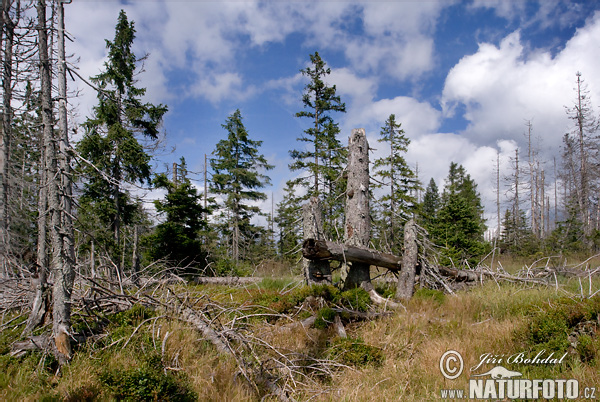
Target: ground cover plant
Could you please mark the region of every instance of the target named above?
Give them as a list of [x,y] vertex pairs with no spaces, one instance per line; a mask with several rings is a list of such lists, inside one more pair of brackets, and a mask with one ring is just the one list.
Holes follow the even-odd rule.
[[[201,400],[281,400],[276,390],[285,390],[286,396],[298,400],[437,400],[442,389],[468,388],[469,369],[477,366],[485,353],[505,357],[521,353],[528,356],[544,353],[564,357],[559,364],[514,364],[509,368],[519,371],[526,378],[571,378],[588,387],[600,384],[599,296],[593,292],[600,288],[598,277],[558,277],[544,286],[529,283],[487,280],[468,289],[450,294],[440,290],[417,288],[413,298],[403,304],[405,308],[391,312],[370,304],[368,294],[360,289],[343,292],[331,285],[304,286],[300,278],[270,278],[256,284],[243,286],[201,285],[186,282],[156,283],[143,289],[133,288],[124,293],[96,288],[95,303],[84,303],[74,310],[74,337],[77,341],[72,362],[60,368],[50,353],[33,349],[13,357],[14,342],[19,339],[24,319],[16,311],[4,313],[0,336],[0,399],[5,400],[163,400],[178,401]],[[439,369],[440,358],[448,350],[456,350],[463,356],[466,372],[454,381],[444,378]],[[178,314],[188,306],[232,349],[226,353],[218,350],[207,334]],[[505,265],[504,272],[516,275],[523,267]],[[384,296],[391,286],[378,282],[378,288]],[[482,373],[495,365],[482,364],[475,372]],[[341,335],[335,321],[339,319],[345,334]]]

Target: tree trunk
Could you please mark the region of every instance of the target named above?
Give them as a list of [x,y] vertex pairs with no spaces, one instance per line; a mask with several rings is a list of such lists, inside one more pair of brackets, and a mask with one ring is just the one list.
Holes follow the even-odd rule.
[[58,10],[58,81],[59,109],[60,161],[60,177],[62,189],[61,208],[62,208],[61,221],[63,275],[67,285],[69,296],[73,285],[74,275],[75,254],[74,239],[74,230],[72,218],[72,180],[69,135],[68,134],[67,105],[66,60],[65,49],[64,2],[59,1],[57,6]]
[[[323,213],[320,200],[316,197],[312,197],[307,204],[303,205],[303,230],[305,239],[312,238],[320,241],[324,241],[323,226]],[[321,261],[310,259],[303,259],[303,270],[306,282],[310,285],[320,283],[330,283],[332,282],[330,265],[328,261]]]
[[58,176],[56,142],[53,131],[53,125],[50,66],[46,21],[46,0],[39,0],[36,6],[38,17],[38,33],[40,64],[42,121],[44,144],[49,175],[48,198],[48,203],[50,219],[50,233],[52,248],[52,268],[54,276],[53,297],[53,336],[58,352],[56,357],[61,365],[71,359],[70,332],[70,304],[72,285],[72,269],[69,273],[69,263],[65,264],[66,259],[63,250],[61,206],[60,199],[60,177]]
[[416,241],[416,228],[414,220],[410,219],[404,226],[404,251],[402,261],[402,269],[399,275],[395,298],[408,300],[412,297],[414,287],[418,253],[417,254],[418,249]]
[[[370,239],[369,181],[369,165],[368,144],[364,129],[353,129],[349,141],[348,181],[346,195],[345,244],[351,246],[366,247]],[[344,289],[349,289],[357,287],[362,287],[368,291],[372,289],[370,274],[370,265],[363,263],[351,263],[342,265],[342,280]]]
[[9,12],[12,1],[3,0],[1,13],[2,15],[2,31],[6,33],[6,37],[0,41],[0,52],[3,52],[2,59],[3,68],[2,79],[3,101],[2,109],[3,108],[1,129],[0,136],[0,174],[1,178],[0,189],[1,193],[0,198],[0,273],[8,277],[10,273],[8,260],[10,252],[10,243],[9,228],[10,216],[8,207],[10,198],[9,195],[9,164],[11,137],[12,109],[12,73],[14,35],[15,23],[10,19]]
[[340,261],[345,263],[366,264],[386,268],[393,271],[400,271],[402,264],[402,258],[396,256],[391,254],[381,252],[363,247],[358,247],[341,244],[330,241],[320,240],[309,238],[304,241],[302,251],[303,256],[307,259],[314,261],[326,261],[331,260]]

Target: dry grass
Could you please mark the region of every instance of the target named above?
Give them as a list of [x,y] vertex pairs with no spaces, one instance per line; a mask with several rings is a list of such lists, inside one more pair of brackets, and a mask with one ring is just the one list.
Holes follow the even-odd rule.
[[[386,358],[382,364],[363,367],[341,367],[334,370],[331,378],[310,383],[311,389],[298,385],[295,397],[299,400],[328,401],[380,401],[384,400],[425,401],[439,400],[441,388],[467,388],[470,368],[478,363],[483,352],[509,355],[522,351],[523,346],[516,334],[528,325],[534,312],[547,311],[564,292],[551,287],[488,283],[451,296],[422,292],[405,304],[406,309],[385,318],[346,325],[347,334],[383,351]],[[239,373],[239,368],[231,357],[217,354],[212,346],[188,325],[174,319],[158,318],[143,323],[135,335],[131,335],[138,322],[127,328],[119,328],[121,340],[89,345],[79,350],[71,364],[64,369],[62,377],[54,377],[53,372],[38,365],[41,355],[30,355],[17,365],[11,360],[6,373],[0,375],[0,400],[110,400],[111,396],[101,383],[100,376],[103,371],[134,369],[140,365],[145,354],[156,353],[160,355],[165,372],[179,373],[201,401],[254,401],[260,399]],[[326,350],[335,337],[333,329],[319,330],[290,325],[290,319],[269,322],[259,319],[247,321],[243,331],[269,344],[284,354],[301,354],[324,358]],[[276,286],[289,290],[289,281],[284,281],[279,285],[273,283],[245,288],[233,288],[222,286],[172,286],[171,289],[198,307],[207,305],[209,299],[227,308],[249,308],[259,295],[277,293]],[[576,378],[582,386],[600,385],[600,375],[596,364],[600,364],[600,351],[596,351],[597,363],[586,364],[577,362],[558,368],[558,372],[520,366],[508,367],[527,373],[529,379],[541,375],[550,378]],[[439,369],[440,358],[448,350],[457,350],[464,359],[465,372],[456,380],[445,380]],[[578,278],[560,278],[563,286],[578,295],[580,287],[587,288],[586,278],[581,286]],[[503,266],[515,272],[522,268],[523,261],[513,261]],[[595,278],[590,285],[592,289],[600,289],[600,280]],[[123,347],[127,338],[131,338],[127,347]],[[485,370],[495,366],[487,364]]]

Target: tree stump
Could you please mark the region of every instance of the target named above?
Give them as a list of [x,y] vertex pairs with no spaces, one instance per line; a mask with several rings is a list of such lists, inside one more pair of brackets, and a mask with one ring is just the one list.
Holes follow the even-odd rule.
[[417,255],[416,228],[414,220],[410,219],[404,226],[404,243],[402,261],[402,269],[399,274],[396,292],[396,299],[403,299],[407,300],[411,298],[413,294],[417,261]]
[[[323,213],[321,204],[318,198],[312,197],[307,204],[303,205],[303,234],[304,238],[313,238],[319,240],[324,240],[323,227]],[[332,283],[331,270],[329,261],[314,261],[303,258],[303,271],[308,285],[326,283]]]
[[[369,188],[369,165],[368,144],[364,129],[353,129],[349,141],[349,157],[347,170],[348,174],[346,197],[346,216],[344,241],[346,245],[361,247],[366,247],[370,239]],[[342,267],[342,278],[344,290],[362,286],[368,292],[372,287],[370,280],[370,265],[363,263],[345,263]]]

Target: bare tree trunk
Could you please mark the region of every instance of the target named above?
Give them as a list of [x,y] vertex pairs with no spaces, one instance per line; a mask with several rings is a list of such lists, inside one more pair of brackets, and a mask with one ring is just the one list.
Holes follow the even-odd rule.
[[[64,4],[61,0],[58,4],[58,43],[59,63],[58,68],[59,114],[60,174],[57,178],[57,187],[61,186],[60,211],[60,233],[56,233],[58,245],[60,249],[58,259],[59,266],[54,275],[53,297],[54,301],[53,330],[58,351],[68,360],[72,357],[70,345],[71,307],[71,299],[75,272],[74,232],[72,218],[72,181],[70,167],[70,149],[68,133],[67,110],[66,63],[65,55],[64,18]],[[63,348],[58,347],[63,341]]]
[[[353,129],[349,141],[348,181],[346,195],[345,244],[360,247],[367,247],[370,237],[369,183],[369,165],[368,144],[364,129]],[[372,290],[369,264],[352,263],[342,265],[342,280],[345,289],[361,287],[368,291]]]
[[404,251],[402,261],[402,269],[400,272],[396,292],[396,299],[403,299],[407,300],[411,298],[413,294],[418,253],[416,238],[416,228],[414,220],[410,219],[404,226]]
[[9,12],[12,2],[8,0],[3,0],[1,13],[2,15],[2,32],[6,31],[6,38],[2,37],[0,41],[0,52],[2,52],[3,71],[2,76],[3,103],[2,106],[3,110],[0,137],[0,174],[1,178],[0,189],[1,193],[0,200],[0,274],[9,276],[9,266],[10,242],[9,231],[10,221],[9,206],[9,164],[11,140],[12,107],[11,103],[12,99],[12,81],[13,73],[12,69],[13,57],[14,36],[15,22],[10,19]]
[[72,269],[69,273],[69,266],[63,248],[63,239],[60,194],[60,178],[57,164],[56,139],[53,132],[53,121],[50,66],[46,20],[46,0],[39,0],[36,6],[38,17],[38,33],[40,64],[42,116],[44,147],[46,153],[49,176],[48,197],[48,203],[50,218],[50,233],[52,248],[52,269],[54,277],[53,294],[53,336],[58,352],[57,358],[60,364],[66,363],[71,357],[70,334],[70,316],[72,281]]
[[138,231],[138,225],[134,225],[133,243],[132,260],[132,282],[136,285],[138,285],[139,277],[140,259],[138,249],[139,236]]
[[329,241],[308,238],[304,240],[302,251],[304,258],[314,261],[328,261],[332,260],[346,263],[350,263],[372,265],[388,269],[394,271],[398,271],[401,269],[402,259],[392,254],[381,252],[364,247],[352,246]]
[[[323,213],[321,203],[318,197],[311,197],[308,203],[304,205],[302,209],[303,213],[303,235],[305,239],[313,238],[319,240],[324,240],[323,227]],[[321,283],[331,283],[332,279],[330,265],[329,261],[316,261],[305,259],[303,261],[303,270],[307,284],[311,285]]]

